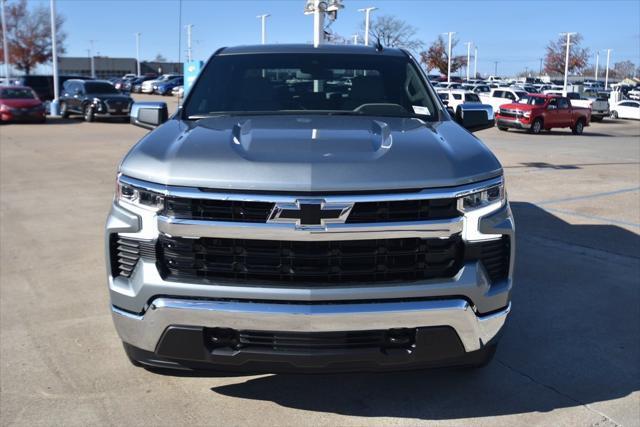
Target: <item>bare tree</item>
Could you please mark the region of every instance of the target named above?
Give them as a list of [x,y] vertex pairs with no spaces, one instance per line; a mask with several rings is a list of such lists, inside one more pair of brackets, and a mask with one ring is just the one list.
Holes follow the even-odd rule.
[[634,63],[628,60],[624,61],[616,62],[613,67],[614,77],[622,79],[629,77],[633,77],[635,69],[636,68]]
[[[404,21],[391,15],[381,15],[374,19],[370,26],[369,32],[370,40],[378,42],[385,47],[390,47],[403,48],[412,51],[416,51],[423,46],[423,42],[416,38],[417,29]],[[361,30],[364,30],[364,23],[361,23]]]
[[[49,10],[41,4],[28,9],[26,0],[19,0],[6,6],[6,15],[7,39],[9,54],[9,60],[17,69],[29,74],[35,66],[51,61],[52,55],[51,28]],[[62,30],[64,19],[61,15],[57,15],[56,24],[57,51],[61,54],[65,52],[64,45],[66,34]],[[4,55],[2,46],[0,42],[0,58]]]
[[161,53],[159,53],[155,56],[154,61],[155,62],[167,62],[166,56],[165,58]]
[[[420,53],[420,61],[428,70],[435,69],[439,70],[442,75],[447,76],[448,68],[448,46],[441,34],[427,50]],[[451,72],[453,73],[462,67],[466,66],[467,60],[466,56],[459,55],[461,56],[452,56],[451,61]],[[454,37],[452,40],[452,51],[459,42]]]
[[[564,74],[565,67],[566,47],[566,36],[560,36],[557,40],[548,42],[547,49],[544,65],[545,72],[551,75]],[[568,68],[569,73],[581,72],[587,66],[589,55],[589,50],[581,47],[582,37],[579,33],[571,36],[571,41]]]

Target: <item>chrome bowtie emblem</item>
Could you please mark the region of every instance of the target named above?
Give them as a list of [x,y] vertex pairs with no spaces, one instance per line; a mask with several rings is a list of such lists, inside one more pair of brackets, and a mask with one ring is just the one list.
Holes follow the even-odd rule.
[[347,203],[328,203],[321,199],[299,199],[292,203],[276,203],[269,216],[268,223],[292,223],[301,228],[321,228],[330,223],[345,223],[345,222],[354,204]]

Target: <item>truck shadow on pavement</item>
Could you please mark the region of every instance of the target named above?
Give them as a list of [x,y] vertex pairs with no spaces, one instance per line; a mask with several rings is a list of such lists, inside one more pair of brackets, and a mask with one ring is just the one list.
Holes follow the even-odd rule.
[[452,369],[372,374],[278,375],[254,377],[238,383],[210,388],[215,394],[246,399],[270,401],[289,408],[366,417],[394,417],[439,420],[551,411],[558,408],[575,407],[624,397],[640,389],[640,297],[640,239],[638,234],[613,225],[572,225],[532,204],[512,202],[517,228],[517,260],[512,313],[494,361],[484,369],[473,371]]

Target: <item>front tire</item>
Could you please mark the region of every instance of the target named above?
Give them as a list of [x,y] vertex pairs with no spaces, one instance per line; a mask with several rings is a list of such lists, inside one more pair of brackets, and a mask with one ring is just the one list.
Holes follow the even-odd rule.
[[65,102],[61,102],[60,105],[60,114],[63,119],[67,119],[69,116],[69,112],[67,106]]
[[584,124],[583,120],[578,120],[578,121],[575,126],[575,127],[572,128],[572,133],[576,135],[581,135],[583,132],[584,128]]
[[93,122],[94,120],[94,113],[93,109],[91,105],[87,104],[84,108],[83,113],[85,122]]
[[543,125],[542,120],[538,118],[539,119],[535,119],[530,129],[530,133],[534,134],[538,134],[542,131],[543,127]]
[[508,128],[507,127],[499,126],[498,125],[498,129],[501,131],[506,131],[504,132],[508,131]]

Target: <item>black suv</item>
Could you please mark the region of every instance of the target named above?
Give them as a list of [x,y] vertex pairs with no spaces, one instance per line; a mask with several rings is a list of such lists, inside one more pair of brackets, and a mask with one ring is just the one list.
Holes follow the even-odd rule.
[[133,102],[132,98],[126,95],[120,94],[109,81],[94,80],[90,81],[80,80],[69,80],[64,83],[62,96],[60,98],[60,113],[62,117],[66,118],[71,114],[82,114],[86,122],[90,122],[97,118],[122,118],[128,121],[130,109]]

